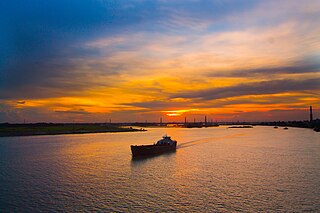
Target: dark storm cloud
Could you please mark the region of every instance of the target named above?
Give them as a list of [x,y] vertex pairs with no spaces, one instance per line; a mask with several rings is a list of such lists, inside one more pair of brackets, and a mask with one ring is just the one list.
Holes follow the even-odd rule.
[[285,92],[303,91],[318,90],[320,89],[320,78],[313,78],[315,79],[297,80],[280,80],[266,81],[251,83],[239,84],[234,86],[219,88],[213,88],[204,90],[196,91],[185,92],[175,95],[171,98],[197,98],[205,100],[211,100],[239,96],[248,95],[252,95],[271,94]]
[[2,73],[0,87],[0,99],[20,99],[47,98],[71,95],[78,95],[82,92],[97,87],[103,87],[118,83],[117,82],[121,80],[115,77],[115,76],[119,75],[131,65],[130,63],[124,64],[120,64],[106,58],[101,61],[97,60],[89,61],[91,60],[81,59],[73,61],[69,61],[66,59],[61,58],[57,62],[56,59],[48,59],[43,62],[21,62],[18,64],[11,67],[7,73]]
[[317,102],[318,95],[307,92],[308,93],[293,95],[275,96],[271,94],[269,95],[258,96],[252,97],[238,97],[235,99],[218,99],[212,102],[205,102],[205,104],[203,107],[211,108],[212,107],[234,107],[235,105],[244,104],[254,104],[263,106],[270,105],[285,105],[286,107],[295,108],[301,108],[301,106],[296,104],[296,103],[302,101],[300,100],[304,98],[307,96],[315,100],[314,103],[318,103]]
[[[184,102],[176,102],[169,99],[168,100],[156,101],[138,102],[123,104],[125,105],[137,107],[141,107],[154,110],[166,110],[170,109],[193,108],[218,108],[231,106],[241,104],[261,104],[265,105],[280,104],[285,104],[288,108],[289,104],[291,108],[300,107],[293,104],[306,96],[301,94],[300,95],[280,96],[264,96],[260,97],[258,96],[253,99],[253,98],[244,97],[240,97],[236,99],[218,99],[214,101],[206,102],[202,102],[197,99],[196,100],[192,99],[188,101]],[[315,98],[316,99],[318,95],[309,93],[309,97]]]
[[165,101],[153,101],[141,102],[137,102],[126,104],[128,105],[137,107],[141,107],[151,109],[162,109],[160,110],[171,108],[175,108],[186,107],[186,106],[191,103],[180,102],[176,102],[168,100],[163,100]]
[[90,114],[90,113],[84,110],[67,110],[63,111],[59,110],[57,110],[53,112],[59,113],[74,114],[82,114],[80,115],[86,114]]
[[230,71],[218,72],[214,72],[209,74],[208,76],[213,77],[253,77],[270,75],[283,74],[289,74],[310,73],[320,73],[320,63],[315,63],[317,62],[311,63],[306,63],[300,62],[290,66],[268,67],[255,68],[249,69],[243,69]]
[[23,105],[24,103],[25,105],[26,101],[18,101],[15,103]]

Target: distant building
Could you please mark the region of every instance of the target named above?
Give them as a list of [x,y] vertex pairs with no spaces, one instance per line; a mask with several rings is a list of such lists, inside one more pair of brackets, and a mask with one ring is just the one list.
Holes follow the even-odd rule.
[[310,106],[310,122],[313,122],[313,117],[312,110],[312,106]]

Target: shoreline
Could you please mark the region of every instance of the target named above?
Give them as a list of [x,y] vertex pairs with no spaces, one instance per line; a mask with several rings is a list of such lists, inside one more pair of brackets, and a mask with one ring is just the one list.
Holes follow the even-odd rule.
[[76,134],[81,134],[104,133],[115,133],[128,132],[132,132],[147,131],[142,128],[137,128],[117,126],[108,125],[94,124],[6,124],[4,125],[0,125],[0,137],[9,137],[30,136],[53,135]]
[[55,132],[57,133],[49,132],[37,132],[29,134],[30,133],[24,134],[25,133],[19,134],[21,133],[13,134],[4,135],[6,134],[0,134],[0,138],[3,137],[17,137],[34,136],[38,136],[55,135],[62,135],[79,134],[87,134],[104,133],[116,133],[133,132],[141,132],[146,131],[148,130],[143,130],[135,129],[137,130],[121,131],[92,131],[76,132],[78,131],[72,132]]
[[[109,133],[131,132],[146,131],[144,128],[148,127],[153,128],[153,127],[176,128],[192,128],[196,127],[200,128],[207,127],[216,127],[219,125],[209,126],[203,126],[203,123],[200,122],[201,125],[196,125],[192,127],[188,127],[180,125],[163,125],[155,123],[140,123],[129,124],[127,123],[112,123],[114,124],[108,123],[38,123],[20,124],[0,123],[0,137],[13,137],[26,136],[49,135],[77,134]],[[253,127],[254,126],[267,126],[288,127],[292,127],[310,129],[316,132],[320,132],[320,125],[319,119],[314,120],[316,121],[310,122],[306,121],[278,122],[262,122],[252,123],[248,122],[242,123],[231,123],[219,124],[223,126],[235,125],[235,127],[228,127],[231,128],[235,128],[240,125],[247,126]]]

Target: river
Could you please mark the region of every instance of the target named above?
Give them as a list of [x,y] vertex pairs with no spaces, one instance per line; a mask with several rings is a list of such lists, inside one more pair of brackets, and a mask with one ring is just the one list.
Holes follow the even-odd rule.
[[[287,129],[257,126],[251,129],[231,129],[220,127],[195,129],[175,128],[150,128],[145,132],[107,133],[74,135],[11,137],[0,138],[0,212],[79,211],[122,212],[208,212],[217,211],[221,212],[294,211],[320,211],[320,134],[309,129],[291,128]],[[130,144],[153,144],[166,133],[179,142],[177,152],[140,160],[131,160]]]

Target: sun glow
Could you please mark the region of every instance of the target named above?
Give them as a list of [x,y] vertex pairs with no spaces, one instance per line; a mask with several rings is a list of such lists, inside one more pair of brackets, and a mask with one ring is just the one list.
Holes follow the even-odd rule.
[[198,110],[200,109],[185,109],[183,110],[178,110],[162,111],[162,112],[166,113],[167,116],[174,117],[180,116],[185,113],[190,112],[200,111]]
[[170,116],[171,117],[176,117],[181,115],[181,113],[167,113],[166,115]]

